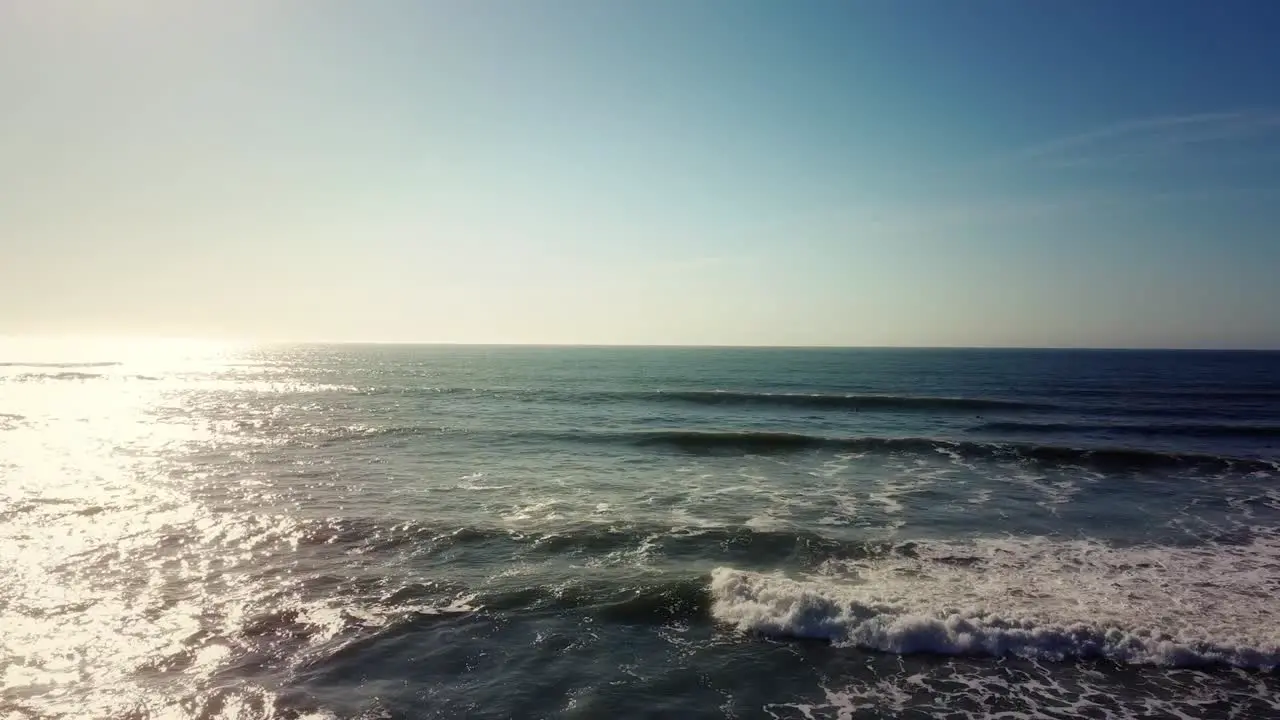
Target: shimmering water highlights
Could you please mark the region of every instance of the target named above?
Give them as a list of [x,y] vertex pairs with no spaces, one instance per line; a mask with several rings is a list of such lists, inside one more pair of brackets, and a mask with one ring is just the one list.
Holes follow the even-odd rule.
[[353,346],[264,348],[185,344],[61,346],[16,341],[0,348],[0,666],[0,716],[17,718],[514,717],[934,717],[1265,717],[1280,713],[1274,675],[1280,648],[1274,617],[1280,572],[1280,355],[1259,353],[503,348]]

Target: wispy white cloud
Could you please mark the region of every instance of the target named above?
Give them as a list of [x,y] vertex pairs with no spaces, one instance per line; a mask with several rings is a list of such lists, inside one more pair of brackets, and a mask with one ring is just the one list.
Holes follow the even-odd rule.
[[1054,166],[1077,166],[1105,164],[1133,159],[1161,157],[1189,153],[1195,150],[1221,152],[1229,145],[1280,139],[1280,110],[1252,110],[1155,117],[1127,120],[1073,135],[1054,139],[1026,148],[1017,155],[1021,161]]

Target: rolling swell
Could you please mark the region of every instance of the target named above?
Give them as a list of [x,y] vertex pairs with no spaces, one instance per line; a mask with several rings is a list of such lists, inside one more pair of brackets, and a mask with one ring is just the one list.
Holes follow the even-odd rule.
[[454,438],[469,434],[469,430],[438,425],[397,425],[385,426],[363,425],[344,425],[334,426],[295,424],[268,419],[235,420],[228,425],[236,433],[251,436],[264,436],[283,445],[312,448],[325,448],[379,441],[419,440],[447,435]]
[[1055,409],[1056,405],[998,398],[930,396],[891,394],[861,394],[740,391],[718,390],[568,390],[532,387],[468,387],[408,386],[396,388],[379,387],[358,391],[363,395],[381,395],[388,394],[427,397],[492,398],[528,402],[610,404],[650,403],[702,406],[788,408],[820,410],[927,412],[1033,411]]
[[478,594],[473,602],[487,612],[510,614],[560,613],[566,611],[585,610],[598,619],[609,623],[645,625],[685,620],[711,621],[711,597],[705,576],[687,576],[653,582],[633,582],[622,580],[590,580],[557,587],[537,586]]
[[1246,383],[1226,388],[1177,388],[1155,389],[1113,388],[1084,388],[1062,387],[1054,389],[1054,394],[1067,397],[1097,398],[1119,400],[1143,399],[1165,402],[1207,401],[1212,402],[1224,401],[1233,402],[1244,400],[1268,399],[1280,397],[1280,390],[1269,384],[1250,387]]
[[1271,461],[1187,453],[1169,453],[1132,448],[1082,448],[1032,444],[981,442],[905,437],[834,437],[791,433],[675,430],[611,434],[604,437],[642,447],[666,447],[683,452],[698,454],[732,451],[754,454],[775,454],[822,449],[869,453],[938,454],[957,455],[966,459],[1027,462],[1055,466],[1076,466],[1108,471],[1130,471],[1187,468],[1202,470],[1277,471],[1277,463]]
[[1214,438],[1222,437],[1253,438],[1269,438],[1280,437],[1280,425],[1210,424],[1096,424],[1063,422],[1045,423],[1010,421],[996,421],[975,426],[974,432],[1022,434],[1092,433],[1103,433],[1112,435],[1163,436]]
[[296,537],[299,546],[343,553],[354,550],[364,553],[409,551],[429,556],[437,553],[474,551],[477,558],[489,557],[508,562],[513,558],[538,559],[562,557],[591,559],[628,552],[634,560],[657,559],[704,561],[709,558],[766,567],[786,562],[814,565],[830,559],[871,559],[891,556],[912,557],[916,547],[911,543],[842,540],[808,530],[758,530],[736,524],[709,528],[691,528],[649,524],[569,523],[553,529],[526,531],[498,526],[448,526],[358,518],[346,518],[314,522],[299,530]]
[[936,397],[908,395],[740,392],[715,390],[711,391],[659,391],[635,394],[634,398],[656,402],[675,402],[699,405],[760,406],[850,410],[881,410],[955,412],[989,410],[1030,410],[1051,409],[1047,405],[1002,399],[966,397]]
[[[788,432],[688,430],[590,431],[560,432],[480,430],[434,425],[383,426],[295,427],[287,441],[310,447],[327,447],[382,440],[422,442],[432,437],[447,437],[455,441],[467,437],[491,446],[554,442],[576,444],[580,443],[675,451],[690,454],[733,454],[772,455],[824,450],[884,455],[949,456],[973,460],[1033,463],[1048,466],[1083,467],[1108,472],[1172,469],[1194,469],[1202,471],[1280,472],[1280,460],[1239,457],[1198,453],[1169,452],[1131,447],[1078,447],[1019,442],[983,441],[920,437],[868,436],[841,437]],[[1115,435],[1267,438],[1280,437],[1280,427],[1263,425],[1128,425],[992,422],[974,427],[971,431],[1026,435],[1097,431]],[[273,427],[244,422],[237,426],[241,432],[271,431]]]

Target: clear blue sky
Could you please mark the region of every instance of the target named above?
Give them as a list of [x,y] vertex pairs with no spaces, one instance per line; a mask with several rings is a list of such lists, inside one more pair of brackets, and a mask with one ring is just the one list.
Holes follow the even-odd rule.
[[1280,1],[1070,1],[747,2],[742,0],[241,1],[149,0],[109,3],[52,1],[0,3],[0,334],[79,333],[279,339],[612,343],[1280,347]]

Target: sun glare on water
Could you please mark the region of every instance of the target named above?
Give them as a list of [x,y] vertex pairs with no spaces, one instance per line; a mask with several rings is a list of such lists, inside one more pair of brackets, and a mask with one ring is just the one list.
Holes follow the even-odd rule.
[[193,419],[182,388],[188,377],[206,377],[235,362],[237,348],[222,343],[108,339],[8,340],[0,340],[0,541],[0,575],[5,579],[7,603],[0,604],[0,717],[181,717],[225,715],[228,699],[212,714],[191,697],[169,696],[167,690],[210,675],[229,649],[208,632],[209,613],[227,616],[227,598],[214,597],[204,579],[217,572],[221,558],[200,549],[226,530],[226,522],[191,492],[192,479],[178,459],[196,447],[209,448],[217,429]]

